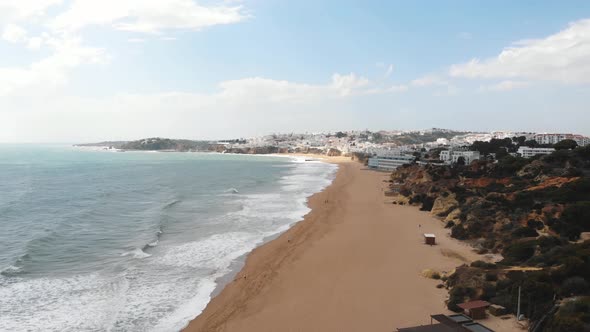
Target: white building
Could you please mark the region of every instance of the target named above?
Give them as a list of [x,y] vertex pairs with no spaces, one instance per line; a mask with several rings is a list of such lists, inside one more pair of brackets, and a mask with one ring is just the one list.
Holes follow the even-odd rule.
[[542,144],[555,144],[561,141],[566,139],[570,139],[576,141],[579,146],[585,146],[590,144],[590,138],[581,135],[567,134],[553,134],[543,133],[541,134],[536,134],[533,138],[537,143]]
[[552,153],[556,150],[553,148],[533,148],[522,146],[518,148],[518,154],[519,154],[524,158],[530,158],[537,155],[547,155]]
[[414,156],[398,154],[393,154],[385,156],[376,156],[368,159],[368,167],[373,169],[386,170],[390,171],[394,170],[400,166],[411,163],[415,160]]
[[456,163],[460,157],[463,157],[465,161],[465,164],[470,164],[472,161],[480,159],[480,151],[452,150],[445,150],[440,152],[440,156],[439,159],[444,162],[448,164]]

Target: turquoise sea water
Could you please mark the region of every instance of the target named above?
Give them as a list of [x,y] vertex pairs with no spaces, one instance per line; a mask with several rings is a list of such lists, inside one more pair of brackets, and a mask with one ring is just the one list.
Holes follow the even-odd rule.
[[87,150],[60,146],[0,145],[0,331],[177,331],[204,308],[216,286],[216,280],[230,272],[230,265],[266,238],[283,231],[307,213],[306,198],[329,184],[335,172],[335,165],[276,157],[186,153],[117,152]]

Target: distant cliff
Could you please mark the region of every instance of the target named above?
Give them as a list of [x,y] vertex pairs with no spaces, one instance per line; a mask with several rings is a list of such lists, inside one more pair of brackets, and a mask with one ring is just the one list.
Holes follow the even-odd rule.
[[212,147],[212,143],[205,141],[196,141],[181,139],[155,138],[148,138],[140,140],[128,142],[119,147],[124,150],[138,150],[161,151],[179,151],[183,152],[188,151],[207,151]]
[[178,139],[160,138],[156,137],[154,138],[147,138],[134,141],[109,141],[96,143],[80,144],[74,145],[84,147],[100,147],[111,148],[130,151],[167,151],[190,152],[212,152],[242,154],[264,154],[287,153],[291,152],[295,153],[312,154],[326,154],[330,156],[339,156],[343,154],[340,150],[333,148],[326,149],[318,148],[295,148],[295,149],[271,145],[257,146],[248,146],[241,141],[236,140],[215,142],[213,141],[198,141],[182,139]]
[[290,152],[286,149],[280,148],[274,146],[248,147],[240,147],[241,144],[227,145],[221,143],[209,141],[198,141],[182,139],[159,138],[147,138],[134,141],[108,141],[96,143],[80,144],[74,146],[87,147],[100,147],[111,148],[130,151],[166,151],[189,152],[213,152],[224,153],[247,154],[264,154],[283,153]]
[[82,147],[101,147],[118,149],[125,144],[129,142],[127,141],[102,141],[104,142],[90,143],[86,143],[76,144],[73,146]]

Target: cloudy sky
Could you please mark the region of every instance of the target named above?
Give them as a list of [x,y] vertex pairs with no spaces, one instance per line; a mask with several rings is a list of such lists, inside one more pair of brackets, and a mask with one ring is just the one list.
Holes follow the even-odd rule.
[[310,132],[349,129],[416,129],[432,127],[478,130],[509,130],[590,133],[590,1],[367,1],[247,0],[241,1],[141,0],[0,0],[0,142],[82,142],[139,138],[155,136],[199,139],[232,138],[280,132]]

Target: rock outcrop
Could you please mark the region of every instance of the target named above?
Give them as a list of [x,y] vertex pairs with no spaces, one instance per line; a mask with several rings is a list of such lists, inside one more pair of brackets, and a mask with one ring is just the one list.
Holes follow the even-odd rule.
[[444,217],[448,215],[451,211],[455,210],[458,206],[458,202],[456,199],[456,195],[451,193],[447,193],[446,195],[439,195],[434,201],[433,208],[432,206],[431,214],[440,217]]

